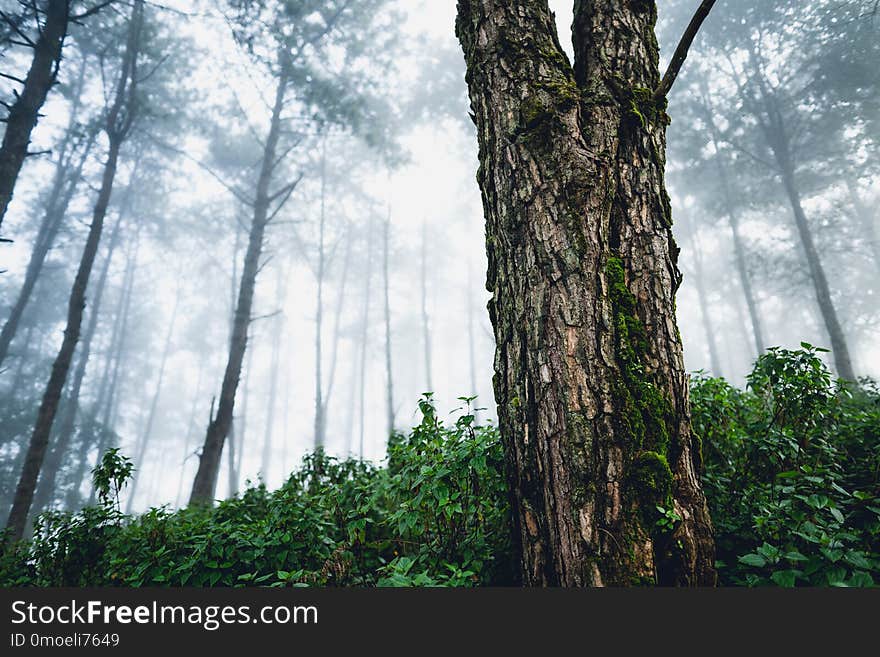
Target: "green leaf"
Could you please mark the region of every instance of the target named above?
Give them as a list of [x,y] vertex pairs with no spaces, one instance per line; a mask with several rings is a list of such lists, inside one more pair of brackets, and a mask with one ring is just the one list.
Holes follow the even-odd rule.
[[751,553],[738,557],[738,561],[746,565],[762,568],[766,565],[766,561],[763,557],[758,554]]

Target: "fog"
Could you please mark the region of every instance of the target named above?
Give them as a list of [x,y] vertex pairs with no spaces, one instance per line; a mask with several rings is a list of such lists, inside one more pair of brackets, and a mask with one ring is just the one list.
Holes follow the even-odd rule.
[[[484,282],[487,268],[475,129],[469,118],[463,59],[454,31],[455,3],[450,0],[368,2],[367,14],[329,34],[326,45],[303,51],[305,64],[291,76],[269,195],[271,200],[259,261],[246,349],[232,416],[233,462],[224,449],[215,497],[234,495],[248,480],[278,487],[322,435],[329,454],[382,461],[388,438],[390,384],[394,430],[406,430],[418,422],[419,397],[430,391],[445,418],[462,412],[462,397],[474,397],[480,422],[496,421],[492,387],[494,343]],[[50,445],[66,412],[74,418],[53,491],[45,492],[44,505],[76,508],[90,498],[89,472],[103,447],[117,446],[136,463],[138,483],[124,492],[123,506],[134,511],[187,504],[208,425],[219,408],[262,156],[270,126],[277,76],[269,64],[275,53],[256,26],[237,27],[236,3],[164,0],[144,3],[144,43],[138,89],[140,110],[125,142],[86,298],[85,318]],[[751,281],[764,347],[832,346],[785,192],[742,95],[734,72],[750,62],[722,37],[738,3],[720,3],[694,48],[669,105],[667,177],[684,280],[676,304],[688,371],[705,370],[742,386],[758,352],[741,273]],[[73,125],[77,133],[63,166],[75,186],[0,371],[0,501],[8,509],[47,380],[65,330],[68,297],[87,236],[106,158],[107,136],[99,132],[86,155],[88,127],[112,104],[132,2],[117,2],[71,27],[55,87],[43,107],[27,158],[2,225],[0,257],[0,323],[8,322],[36,247],[65,136]],[[802,201],[857,376],[880,377],[877,219],[880,179],[875,165],[878,109],[865,73],[839,53],[814,62],[790,49],[822,37],[793,20],[784,35],[758,35],[767,79],[785,90],[851,74],[853,82],[825,92],[844,96],[836,115],[786,94],[784,110],[801,153]],[[664,63],[680,37],[695,2],[660,3],[659,36]],[[24,77],[32,52],[6,39],[0,69],[9,76]],[[552,1],[563,46],[571,53],[571,2]],[[707,84],[719,126],[715,143],[699,107]],[[20,83],[4,77],[0,97],[10,104]],[[730,224],[734,216],[744,252],[738,266]],[[87,343],[82,389],[70,394]],[[316,397],[320,395],[324,429],[316,431]],[[9,16],[21,10],[18,1],[1,0]],[[854,45],[869,28],[854,24]],[[775,20],[756,11],[742,20]],[[876,17],[859,19],[876,30]],[[391,334],[386,336],[385,293]]]

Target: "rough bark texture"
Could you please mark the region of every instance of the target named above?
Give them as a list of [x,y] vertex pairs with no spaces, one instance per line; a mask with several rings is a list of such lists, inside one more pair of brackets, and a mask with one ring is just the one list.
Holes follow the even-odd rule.
[[[663,185],[666,112],[650,99],[659,81],[654,2],[647,0],[575,2],[575,67],[571,67],[559,44],[546,0],[459,0],[457,30],[467,60],[467,77],[480,147],[479,181],[483,196],[489,263],[490,314],[497,341],[494,384],[501,431],[505,439],[517,538],[521,549],[523,582],[527,585],[622,585],[652,583],[705,586],[715,582],[712,529],[698,477],[699,445],[690,428],[687,385],[673,297],[680,282],[668,198]],[[672,533],[659,530],[657,505],[673,510],[679,518]]]
[[283,72],[277,83],[270,128],[264,149],[262,162],[255,195],[254,209],[242,273],[228,358],[220,395],[217,414],[208,427],[190,497],[190,504],[204,504],[213,502],[220,466],[223,447],[232,423],[235,398],[240,379],[243,361],[246,351],[257,274],[259,270],[265,231],[269,218],[269,208],[271,201],[270,186],[276,165],[277,149],[281,133],[281,118],[288,82],[287,74]]
[[49,0],[39,37],[33,47],[33,59],[21,92],[12,105],[6,118],[6,129],[0,150],[0,226],[12,197],[15,183],[27,154],[32,132],[38,121],[40,111],[52,86],[55,82],[64,39],[67,33],[69,17],[69,0]]

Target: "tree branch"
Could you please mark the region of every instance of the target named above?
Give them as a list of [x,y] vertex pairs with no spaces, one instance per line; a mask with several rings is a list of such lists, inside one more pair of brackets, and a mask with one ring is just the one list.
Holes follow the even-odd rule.
[[717,0],[703,0],[692,19],[681,39],[671,60],[667,70],[653,96],[654,102],[659,101],[667,97],[687,57],[690,48],[703,23],[708,16],[716,1]]

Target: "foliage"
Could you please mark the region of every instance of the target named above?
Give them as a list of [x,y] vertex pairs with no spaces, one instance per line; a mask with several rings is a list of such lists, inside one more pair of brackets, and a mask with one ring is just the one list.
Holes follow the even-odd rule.
[[239,497],[222,502],[214,509],[194,508],[174,512],[158,507],[138,517],[129,517],[119,513],[115,495],[131,471],[129,462],[112,449],[94,474],[102,504],[74,513],[46,513],[37,522],[32,542],[8,551],[0,563],[0,584],[51,586],[253,586],[422,586],[468,586],[510,582],[510,554],[507,501],[501,468],[503,457],[496,427],[476,427],[470,407],[448,428],[438,418],[429,395],[420,404],[424,419],[410,434],[391,441],[389,467],[382,468],[354,460],[339,461],[320,453],[309,455],[281,488],[271,493],[263,484],[251,486]]
[[[320,453],[309,455],[281,488],[271,493],[261,483],[211,509],[201,507],[175,511],[160,507],[134,518],[118,512],[117,494],[130,472],[130,463],[115,450],[105,455],[94,476],[101,503],[74,514],[53,512],[39,516],[32,542],[16,545],[0,558],[0,585],[249,586],[460,586],[512,584],[515,580],[501,442],[495,426],[476,426],[470,398],[451,427],[441,422],[430,394],[420,401],[422,420],[409,434],[392,435],[386,465],[380,467],[354,460],[339,461]],[[821,357],[821,350],[804,343],[799,351],[774,348],[758,359],[744,391],[700,373],[694,376],[691,386],[693,427],[702,440],[703,480],[715,528],[721,585],[818,586],[872,586],[880,582],[880,391],[871,380],[855,384],[833,380]],[[666,533],[681,520],[673,509],[657,505],[657,531]]]
[[816,348],[804,343],[799,351],[774,348],[758,359],[744,392],[719,379],[696,375],[691,386],[694,426],[703,439],[704,485],[715,527],[721,584],[754,585],[871,586],[880,581],[880,394],[874,383],[866,380],[859,386],[842,381],[833,381]]

